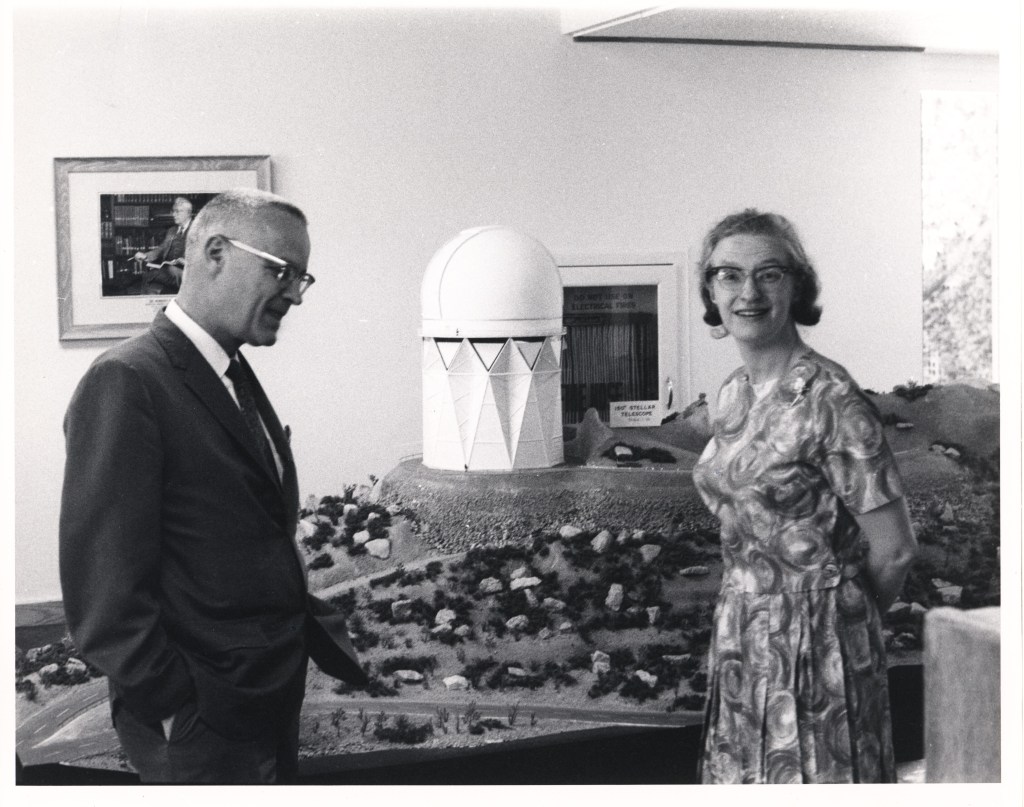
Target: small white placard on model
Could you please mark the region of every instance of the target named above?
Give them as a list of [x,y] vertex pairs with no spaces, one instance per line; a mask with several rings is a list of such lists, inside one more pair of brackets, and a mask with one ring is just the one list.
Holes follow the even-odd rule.
[[662,411],[661,402],[656,400],[648,401],[626,401],[610,403],[610,426],[614,428],[625,427],[649,427],[660,426],[662,419]]

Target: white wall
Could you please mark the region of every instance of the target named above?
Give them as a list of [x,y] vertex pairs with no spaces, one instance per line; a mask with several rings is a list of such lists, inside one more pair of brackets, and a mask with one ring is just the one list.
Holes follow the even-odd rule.
[[[721,216],[749,204],[779,210],[794,219],[823,278],[825,315],[806,336],[816,348],[846,365],[865,386],[888,388],[920,373],[919,55],[708,46],[575,43],[560,34],[557,11],[147,11],[126,8],[18,12],[14,20],[16,600],[59,598],[56,528],[63,459],[61,417],[79,376],[108,343],[62,344],[58,341],[53,196],[54,157],[271,154],[275,189],[308,212],[314,248],[309,270],[319,278],[304,305],[290,314],[276,349],[248,352],[282,419],[292,425],[303,495],[339,493],[343,484],[386,472],[420,445],[419,285],[432,252],[462,228],[500,222],[531,232],[557,254],[678,252],[695,259],[702,233]],[[738,360],[731,344],[709,340],[693,295],[683,323],[691,329],[691,391],[712,393]]]

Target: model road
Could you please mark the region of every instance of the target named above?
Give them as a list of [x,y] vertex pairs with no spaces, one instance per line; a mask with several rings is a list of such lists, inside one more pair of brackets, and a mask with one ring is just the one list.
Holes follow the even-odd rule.
[[[71,762],[118,749],[118,741],[109,719],[106,679],[97,679],[76,687],[75,698],[47,705],[21,722],[16,729],[17,753],[24,765]],[[702,718],[699,712],[661,712],[633,710],[585,709],[528,703],[512,697],[505,703],[477,703],[476,708],[482,717],[507,718],[509,708],[517,703],[519,719],[525,722],[533,715],[540,719],[553,719],[604,725],[662,727],[675,727],[699,724]],[[303,709],[303,717],[327,718],[341,708],[352,715],[362,709],[371,714],[385,713],[389,715],[402,714],[433,717],[439,708],[447,708],[453,717],[464,712],[468,704],[437,700],[413,700],[389,698],[353,698],[329,696],[307,699]]]

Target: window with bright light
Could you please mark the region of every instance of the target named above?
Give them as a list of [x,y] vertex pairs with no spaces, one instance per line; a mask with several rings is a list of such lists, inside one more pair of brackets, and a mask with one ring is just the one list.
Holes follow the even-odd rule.
[[923,313],[924,379],[931,384],[973,380],[996,381],[993,309],[995,272],[993,262],[996,218],[997,180],[997,124],[998,102],[996,92],[935,90],[922,92]]

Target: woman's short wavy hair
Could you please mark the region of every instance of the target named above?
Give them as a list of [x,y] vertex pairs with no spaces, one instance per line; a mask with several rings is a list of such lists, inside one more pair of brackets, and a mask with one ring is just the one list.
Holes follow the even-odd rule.
[[792,224],[782,215],[749,208],[727,216],[715,225],[704,238],[699,265],[701,299],[705,308],[703,319],[710,327],[723,324],[717,305],[712,300],[710,290],[712,279],[709,273],[711,255],[722,240],[733,235],[761,235],[773,237],[779,241],[789,254],[790,268],[795,280],[795,291],[791,314],[797,324],[810,326],[819,323],[822,309],[817,303],[820,287],[818,277]]

